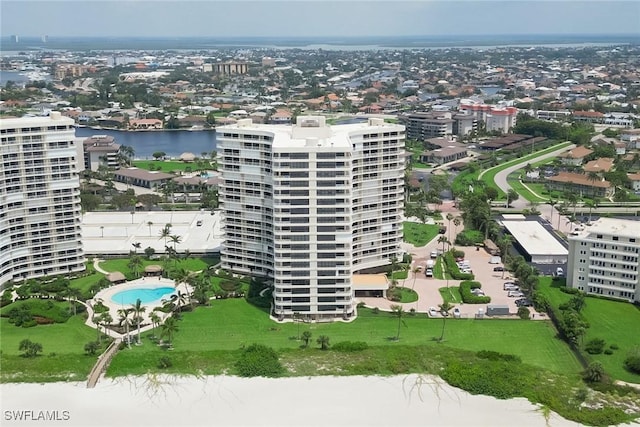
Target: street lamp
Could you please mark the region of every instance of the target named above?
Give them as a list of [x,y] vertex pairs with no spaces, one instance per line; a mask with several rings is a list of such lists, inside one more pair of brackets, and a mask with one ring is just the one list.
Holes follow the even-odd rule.
[[135,210],[133,210],[129,213],[131,213],[131,222],[133,225],[134,221],[134,218]]

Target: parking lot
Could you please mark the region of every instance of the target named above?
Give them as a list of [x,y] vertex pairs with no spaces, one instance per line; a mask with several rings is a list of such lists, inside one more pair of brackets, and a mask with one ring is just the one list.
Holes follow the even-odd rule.
[[[433,250],[442,250],[442,244],[437,243],[438,236],[424,247],[416,248],[407,244],[403,245],[404,249],[412,254],[412,266],[407,279],[399,282],[398,286],[403,286],[415,290],[419,297],[418,301],[413,303],[401,304],[406,311],[413,309],[421,313],[427,313],[430,307],[436,307],[443,302],[438,289],[445,287],[459,287],[460,280],[445,280],[425,277],[425,267]],[[494,267],[503,265],[501,264],[490,264],[491,255],[483,249],[478,250],[474,247],[466,247],[456,246],[456,248],[465,252],[465,258],[468,262],[476,280],[481,283],[485,296],[491,296],[491,305],[508,305],[511,318],[515,317],[518,309],[515,302],[518,298],[508,296],[508,292],[503,289],[504,283],[512,279],[509,272],[493,272]],[[474,318],[480,308],[486,314],[487,304],[462,304],[454,304],[459,309],[461,318]],[[383,310],[390,310],[391,305],[398,304],[383,298],[360,298],[367,306],[378,307]],[[453,241],[458,232],[463,230],[462,224],[457,229],[451,221],[450,228],[445,235]],[[544,319],[546,315],[535,312],[534,307],[529,307],[533,319]],[[413,273],[416,267],[421,267],[420,272]],[[443,223],[448,226],[448,222],[444,219]],[[499,316],[503,318],[509,316]]]

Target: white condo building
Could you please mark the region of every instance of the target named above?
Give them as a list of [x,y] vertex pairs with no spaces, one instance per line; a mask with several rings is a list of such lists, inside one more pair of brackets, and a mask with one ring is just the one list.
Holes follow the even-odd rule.
[[311,320],[330,318],[351,318],[355,313],[352,275],[357,272],[387,265],[393,257],[401,258],[404,164],[404,126],[386,123],[381,119],[370,119],[365,123],[328,126],[324,117],[300,116],[294,126],[253,124],[250,119],[239,120],[235,125],[219,127],[217,131],[217,148],[222,176],[220,192],[225,240],[222,251],[222,266],[232,271],[272,279],[274,287],[273,314],[282,319],[298,316]]
[[567,286],[579,289],[589,294],[593,294],[626,300],[630,302],[640,302],[640,221],[627,220],[608,218],[600,218],[582,231],[576,232],[569,236],[569,259],[567,269]]
[[8,281],[84,270],[84,260],[80,230],[81,214],[78,167],[78,160],[82,158],[82,149],[76,145],[72,119],[62,117],[58,112],[53,112],[50,117],[18,118],[8,118],[0,120],[1,143],[0,150],[0,286]]

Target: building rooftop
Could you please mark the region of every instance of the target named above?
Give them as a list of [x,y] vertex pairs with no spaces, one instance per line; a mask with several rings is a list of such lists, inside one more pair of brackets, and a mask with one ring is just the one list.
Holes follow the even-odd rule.
[[162,172],[154,171],[149,171],[133,167],[131,168],[121,169],[113,173],[116,175],[137,179],[151,181],[161,180],[165,179],[169,179],[174,177],[174,175]]
[[518,242],[529,255],[568,255],[568,250],[537,221],[504,220],[503,225]]
[[613,168],[614,162],[614,158],[599,158],[586,163],[583,167],[584,172],[609,172]]
[[386,123],[383,119],[369,118],[367,122],[349,124],[333,125],[327,125],[324,116],[298,116],[296,125],[255,124],[249,119],[242,119],[231,125],[217,127],[217,133],[225,133],[230,131],[239,132],[246,130],[274,137],[273,148],[283,148],[322,147],[326,148],[337,147],[345,149],[350,149],[352,145],[350,138],[351,134],[358,135],[364,131],[371,130],[371,127],[378,127],[381,132],[404,132],[405,127],[401,125]]
[[588,186],[586,187],[611,188],[611,183],[605,180],[592,180],[589,176],[585,174],[566,172],[561,172],[557,175],[546,178],[550,181],[570,184]]
[[594,152],[592,150],[582,146],[578,146],[564,153],[559,154],[557,157],[564,158],[570,158],[575,159],[582,158]]
[[588,225],[581,231],[573,235],[578,236],[582,238],[597,234],[612,235],[623,237],[636,238],[639,243],[640,241],[640,221],[602,217]]
[[382,274],[354,274],[352,277],[352,286],[356,289],[365,290],[363,289],[370,290],[377,289],[384,290],[388,289],[389,283],[386,275]]

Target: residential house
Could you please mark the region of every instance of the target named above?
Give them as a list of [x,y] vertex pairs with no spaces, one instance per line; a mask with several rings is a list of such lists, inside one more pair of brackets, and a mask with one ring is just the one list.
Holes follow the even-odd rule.
[[613,168],[614,162],[614,158],[599,158],[594,160],[587,162],[583,167],[584,172],[587,173],[591,172],[602,173],[609,172]]
[[562,163],[566,165],[580,166],[583,162],[585,157],[593,153],[593,150],[587,148],[582,146],[579,146],[568,151],[557,156],[557,157],[561,159]]
[[628,173],[627,175],[631,183],[632,188],[635,193],[640,193],[640,172],[637,172],[633,173]]
[[163,128],[163,124],[162,120],[156,119],[131,119],[129,122],[129,128],[136,130],[142,130],[161,129]]
[[174,177],[174,175],[156,171],[149,171],[133,167],[118,170],[114,174],[114,181],[121,182],[130,185],[153,189],[157,190],[159,188],[168,181]]

